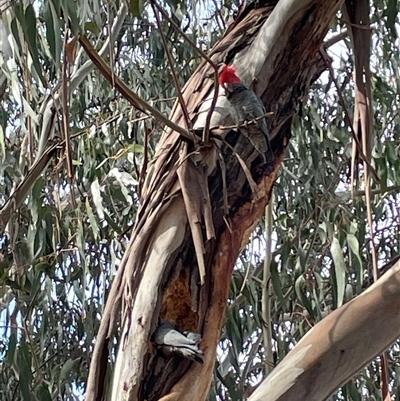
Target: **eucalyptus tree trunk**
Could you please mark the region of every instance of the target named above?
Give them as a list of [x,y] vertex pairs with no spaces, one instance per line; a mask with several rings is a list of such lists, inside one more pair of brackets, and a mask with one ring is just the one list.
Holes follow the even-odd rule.
[[[112,385],[112,400],[206,400],[209,391],[230,283],[231,273],[236,260],[267,205],[290,136],[292,119],[299,103],[307,96],[310,83],[325,69],[325,60],[320,54],[323,39],[333,18],[343,2],[332,0],[284,0],[277,2],[260,1],[246,6],[209,55],[214,64],[233,63],[244,81],[256,91],[272,114],[269,124],[275,157],[274,165],[269,169],[260,169],[260,159],[250,143],[234,130],[212,129],[210,142],[204,144],[199,140],[206,122],[214,94],[213,67],[204,60],[183,90],[183,97],[194,129],[192,141],[168,129],[159,142],[154,162],[147,176],[140,207],[130,243],[115,279],[108,299],[93,355],[85,400],[100,400],[104,396],[109,342],[120,318],[119,347]],[[177,356],[167,359],[158,354],[151,338],[161,319],[171,322],[180,329],[200,333],[202,337],[200,347],[204,352],[204,364],[198,364]],[[230,122],[225,97],[221,94],[213,111],[210,126],[215,127]],[[181,106],[177,102],[171,116],[173,122],[184,127],[185,121]],[[262,395],[258,399],[277,400]]]

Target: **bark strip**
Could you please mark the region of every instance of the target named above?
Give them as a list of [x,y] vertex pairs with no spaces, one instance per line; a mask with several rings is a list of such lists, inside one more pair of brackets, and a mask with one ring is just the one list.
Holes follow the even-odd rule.
[[[226,131],[222,142],[216,138],[217,132],[213,132],[210,148],[198,148],[174,131],[167,130],[160,141],[154,162],[149,170],[142,194],[143,199],[130,244],[108,298],[91,364],[86,400],[100,400],[103,395],[101,386],[107,367],[104,362],[108,353],[107,345],[114,327],[118,310],[122,309],[121,336],[114,376],[112,400],[193,400],[194,395],[200,401],[207,398],[216,356],[216,348],[222,327],[233,265],[266,207],[290,136],[290,126],[299,101],[307,94],[311,80],[322,71],[324,63],[317,54],[330,23],[343,1],[292,0],[278,3],[265,1],[249,4],[209,55],[214,64],[234,63],[246,84],[252,86],[264,102],[267,110],[274,113],[269,122],[275,159],[274,166],[268,171],[259,168],[261,158],[247,139],[235,131]],[[188,330],[203,335],[200,347],[205,352],[204,365],[185,361],[178,356],[167,359],[156,353],[150,338],[161,319],[169,321],[181,331]],[[196,132],[203,132],[213,99],[213,68],[204,61],[181,92]],[[225,98],[220,95],[209,126],[218,126],[229,122]],[[200,251],[204,253],[204,284],[202,285],[194,242],[199,240],[201,234],[203,241]],[[197,155],[186,173],[178,177],[177,169],[181,168],[181,153]],[[182,127],[185,123],[181,107],[177,103],[169,119]],[[236,153],[244,161],[253,181],[253,193],[243,167],[239,162]],[[193,224],[198,236],[197,240],[192,238]],[[196,180],[190,180],[194,171],[198,176]],[[190,229],[188,219],[195,218]],[[181,222],[178,226],[171,216]]]

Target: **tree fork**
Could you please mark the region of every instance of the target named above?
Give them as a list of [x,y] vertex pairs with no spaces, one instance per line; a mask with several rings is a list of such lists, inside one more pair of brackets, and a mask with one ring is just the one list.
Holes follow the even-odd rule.
[[[268,110],[274,113],[269,123],[275,157],[273,168],[268,177],[256,172],[258,155],[246,139],[231,131],[224,138],[248,164],[256,183],[257,193],[252,193],[244,170],[231,150],[222,143],[218,145],[225,161],[225,169],[218,161],[217,143],[211,147],[195,149],[192,143],[168,129],[160,141],[154,162],[146,178],[141,205],[130,243],[122,261],[108,298],[93,355],[85,400],[101,400],[104,396],[103,385],[107,367],[108,342],[116,325],[116,317],[121,310],[121,322],[119,348],[114,374],[112,400],[190,400],[195,393],[197,401],[207,398],[213,371],[217,345],[223,323],[232,270],[236,259],[262,214],[266,205],[290,136],[291,123],[298,103],[307,94],[310,83],[323,69],[323,61],[317,56],[323,39],[342,1],[293,1],[280,2],[258,2],[259,8],[253,3],[247,6],[221,40],[211,51],[210,56],[215,64],[234,62],[247,85],[254,83],[254,90],[263,100]],[[201,348],[205,351],[204,365],[187,362],[176,357],[166,360],[158,356],[153,348],[150,338],[161,318],[177,325],[180,330],[187,330],[202,333]],[[182,93],[195,129],[203,128],[213,95],[210,64],[203,62],[183,89]],[[205,284],[201,286],[192,234],[196,227],[202,241],[206,274]],[[228,113],[224,97],[220,95],[211,120],[211,126],[223,124]],[[216,236],[208,239],[204,229],[205,217],[211,213]],[[179,104],[175,104],[170,120],[183,127],[184,117]],[[226,217],[223,212],[223,196],[228,198],[229,211]],[[185,175],[176,173],[181,168],[186,168]],[[184,201],[182,194],[184,188],[187,195]],[[188,216],[193,224],[189,229]],[[226,195],[222,189],[226,181]]]

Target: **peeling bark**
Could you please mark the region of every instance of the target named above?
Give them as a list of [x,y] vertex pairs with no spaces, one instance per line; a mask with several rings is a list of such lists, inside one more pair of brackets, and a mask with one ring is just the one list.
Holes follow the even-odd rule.
[[[259,2],[259,9],[253,3],[247,6],[209,55],[216,64],[234,62],[246,84],[252,85],[273,115],[269,123],[275,157],[273,168],[268,172],[260,168],[261,159],[246,138],[234,131],[223,133],[213,130],[212,145],[207,147],[192,143],[175,132],[167,131],[160,140],[155,160],[146,178],[141,205],[130,243],[110,291],[93,355],[85,400],[102,400],[108,353],[108,344],[121,311],[121,323],[119,349],[114,374],[111,400],[194,400],[206,400],[213,372],[217,344],[220,336],[233,266],[268,203],[290,135],[290,125],[298,104],[308,92],[310,82],[321,70],[322,62],[318,52],[330,23],[343,1],[292,1],[281,2]],[[202,333],[201,347],[204,351],[204,364],[191,363],[178,356],[166,359],[157,354],[150,339],[161,318],[175,324],[179,329]],[[182,91],[192,121],[199,134],[204,125],[211,102],[213,81],[209,78],[212,68],[204,61]],[[220,96],[212,117],[211,127],[225,122],[228,113],[225,96]],[[184,127],[184,115],[177,103],[170,119]],[[245,170],[234,152],[245,161],[255,183],[252,192]],[[204,271],[199,273],[199,254],[204,258],[200,265]]]
[[389,347],[400,335],[400,263],[398,262],[394,267],[367,290],[356,298],[331,313],[306,334],[296,346],[273,371],[250,397],[248,401],[325,401],[339,387],[345,383],[357,372],[370,361]]

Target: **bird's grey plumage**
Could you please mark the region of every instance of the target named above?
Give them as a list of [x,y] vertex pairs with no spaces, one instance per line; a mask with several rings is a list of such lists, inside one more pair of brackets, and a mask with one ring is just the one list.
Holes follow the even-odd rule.
[[259,153],[263,155],[265,162],[271,163],[274,159],[274,155],[270,145],[268,128],[265,117],[261,118],[254,123],[250,123],[243,127],[246,122],[250,122],[261,116],[265,116],[266,112],[265,107],[261,100],[254,91],[250,90],[244,83],[226,83],[225,86],[227,99],[230,104],[230,112],[238,128],[249,140]]
[[184,357],[203,364],[202,354],[203,356],[203,351],[197,346],[201,340],[200,334],[190,332],[180,333],[170,322],[163,322],[156,330],[153,337],[154,341],[162,351],[166,355],[178,354]]

